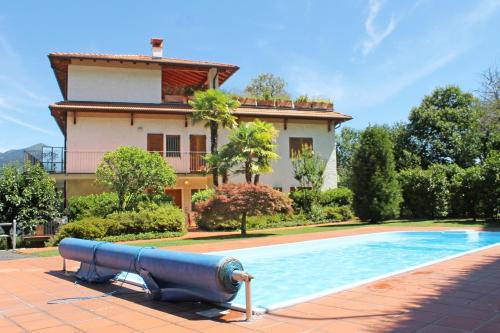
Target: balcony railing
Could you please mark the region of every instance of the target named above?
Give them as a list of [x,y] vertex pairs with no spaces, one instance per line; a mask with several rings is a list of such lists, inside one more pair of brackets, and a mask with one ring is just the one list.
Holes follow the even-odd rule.
[[[35,152],[25,151],[25,159],[33,163],[40,163],[49,173],[95,173],[97,168],[106,152],[104,151],[71,151],[58,148],[58,150],[44,153],[37,151]],[[161,154],[167,163],[172,166],[176,173],[201,173],[206,171],[206,163],[204,157],[207,152],[192,152],[168,151],[166,152],[150,152]]]

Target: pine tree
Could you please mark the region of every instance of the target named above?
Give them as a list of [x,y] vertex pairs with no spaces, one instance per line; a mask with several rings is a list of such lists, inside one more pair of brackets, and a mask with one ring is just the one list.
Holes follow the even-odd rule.
[[357,215],[360,219],[375,222],[397,217],[399,212],[399,206],[402,200],[395,167],[392,142],[386,129],[374,126],[369,126],[361,135],[359,145],[354,155],[353,162],[353,177],[354,207]]

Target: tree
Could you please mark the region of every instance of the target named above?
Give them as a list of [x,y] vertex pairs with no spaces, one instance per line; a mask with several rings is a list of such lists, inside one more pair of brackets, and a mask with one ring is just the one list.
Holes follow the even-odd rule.
[[269,100],[280,96],[281,95],[287,95],[286,90],[285,92],[286,83],[283,79],[270,73],[262,73],[252,80],[249,85],[244,90],[251,95],[261,99]]
[[354,208],[360,219],[375,222],[397,217],[399,212],[399,205],[401,201],[401,196],[395,168],[392,143],[386,129],[380,127],[370,126],[361,135],[359,145],[353,157],[353,170],[352,189],[354,193]]
[[132,208],[139,198],[145,194],[152,195],[164,192],[164,188],[175,185],[176,179],[175,171],[164,159],[160,154],[148,152],[140,148],[134,147],[120,147],[114,151],[105,153],[102,161],[98,166],[96,173],[96,177],[98,182],[108,187],[117,193],[118,197],[118,206],[120,210],[126,210]]
[[490,151],[496,151],[500,150],[500,71],[495,67],[490,68],[482,74],[482,78],[481,87],[478,91],[480,98],[480,109],[479,128],[481,136],[481,159],[484,160],[488,155]]
[[0,169],[0,222],[11,223],[16,218],[18,229],[25,234],[29,234],[35,231],[37,225],[49,222],[60,216],[60,210],[62,206],[61,196],[56,192],[55,180],[48,175],[41,165],[37,164],[32,164],[28,162],[24,166],[24,170],[15,165],[8,165]]
[[272,123],[264,122],[257,119],[255,121],[242,123],[229,134],[229,142],[225,148],[225,155],[238,164],[243,166],[237,172],[245,174],[246,183],[251,183],[254,175],[253,183],[258,185],[260,174],[272,172],[271,162],[278,159],[279,155],[275,152],[276,148],[275,142],[278,132]]
[[337,170],[339,178],[339,186],[351,188],[352,168],[352,158],[357,147],[359,142],[361,131],[353,128],[347,127],[343,127],[340,132],[336,134],[336,148],[337,166]]
[[462,167],[467,167],[473,165],[479,156],[480,138],[478,127],[478,122],[480,114],[477,105],[477,100],[472,94],[462,92],[457,86],[450,86],[435,89],[430,96],[426,96],[418,107],[412,109],[409,118],[408,130],[411,142],[416,146],[417,152],[421,159],[422,167],[426,168],[433,163],[455,163]]
[[[194,110],[192,117],[193,122],[196,123],[201,121],[205,122],[205,126],[210,128],[211,152],[212,155],[217,155],[218,151],[218,131],[219,127],[226,128],[233,128],[236,124],[236,117],[232,114],[234,110],[238,108],[240,104],[230,94],[214,89],[210,89],[206,91],[199,91],[195,92],[193,100],[188,102]],[[217,167],[213,167],[212,171],[214,187],[219,185],[219,171]]]
[[500,219],[500,152],[496,151],[492,151],[485,160],[482,167],[482,175],[484,178],[484,182],[481,191],[483,198],[484,212],[487,218]]
[[209,199],[198,203],[195,207],[199,219],[212,221],[219,221],[224,222],[230,220],[240,220],[241,235],[246,237],[247,231],[247,217],[258,215],[280,213],[292,213],[291,201],[285,194],[266,185],[245,184],[228,184],[222,185],[216,189],[215,195]]
[[403,123],[398,123],[387,127],[393,143],[394,147],[393,151],[394,151],[395,166],[397,171],[408,169],[416,168],[421,165],[421,161],[420,157],[417,153],[417,148],[411,139],[408,130],[408,126]]
[[308,146],[303,146],[299,153],[292,158],[292,165],[294,177],[299,183],[301,188],[310,187],[314,192],[318,193],[320,192],[324,182],[324,175],[326,164],[320,155],[316,153]]

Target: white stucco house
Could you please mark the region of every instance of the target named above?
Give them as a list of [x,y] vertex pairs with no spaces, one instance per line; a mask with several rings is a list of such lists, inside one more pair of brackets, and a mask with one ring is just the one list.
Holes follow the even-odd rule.
[[[191,195],[195,191],[211,186],[211,176],[203,172],[203,156],[209,147],[209,131],[201,124],[192,125],[189,116],[193,111],[187,103],[190,94],[195,90],[220,87],[238,70],[238,66],[214,62],[189,60],[163,57],[163,39],[151,39],[153,51],[151,56],[77,53],[50,53],[48,57],[64,99],[49,106],[50,111],[64,135],[64,147],[46,148],[41,156],[27,156],[42,162],[47,169],[53,173],[67,197],[98,192],[104,190],[95,184],[95,170],[104,153],[122,146],[136,146],[152,151],[159,151],[178,173],[178,179],[175,187],[166,191],[173,196],[175,203],[187,212],[191,211]],[[352,118],[329,109],[296,108],[292,105],[285,107],[269,106],[263,107],[247,102],[235,111],[238,121],[245,122],[258,118],[272,123],[279,130],[278,153],[281,158],[273,164],[274,173],[261,175],[262,182],[287,192],[298,184],[293,178],[290,155],[292,151],[303,144],[308,144],[327,161],[325,187],[336,187],[337,181],[335,143],[334,138],[337,125]],[[219,141],[221,145],[227,142],[227,131],[221,130]],[[232,175],[230,182],[241,182],[244,178]]]

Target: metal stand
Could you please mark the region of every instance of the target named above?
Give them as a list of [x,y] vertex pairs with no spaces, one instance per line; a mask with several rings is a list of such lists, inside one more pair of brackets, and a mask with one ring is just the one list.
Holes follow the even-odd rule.
[[234,271],[233,272],[232,278],[237,281],[240,281],[245,282],[245,299],[246,317],[246,321],[252,321],[253,312],[252,308],[251,295],[251,281],[254,277],[250,274],[246,272],[242,271],[236,271],[238,270]]
[[12,246],[12,250],[16,250],[17,232],[17,223],[15,219],[14,219],[12,223],[0,223],[0,227],[7,226],[11,226],[10,233],[11,234],[1,235],[0,236],[1,237],[11,238]]

